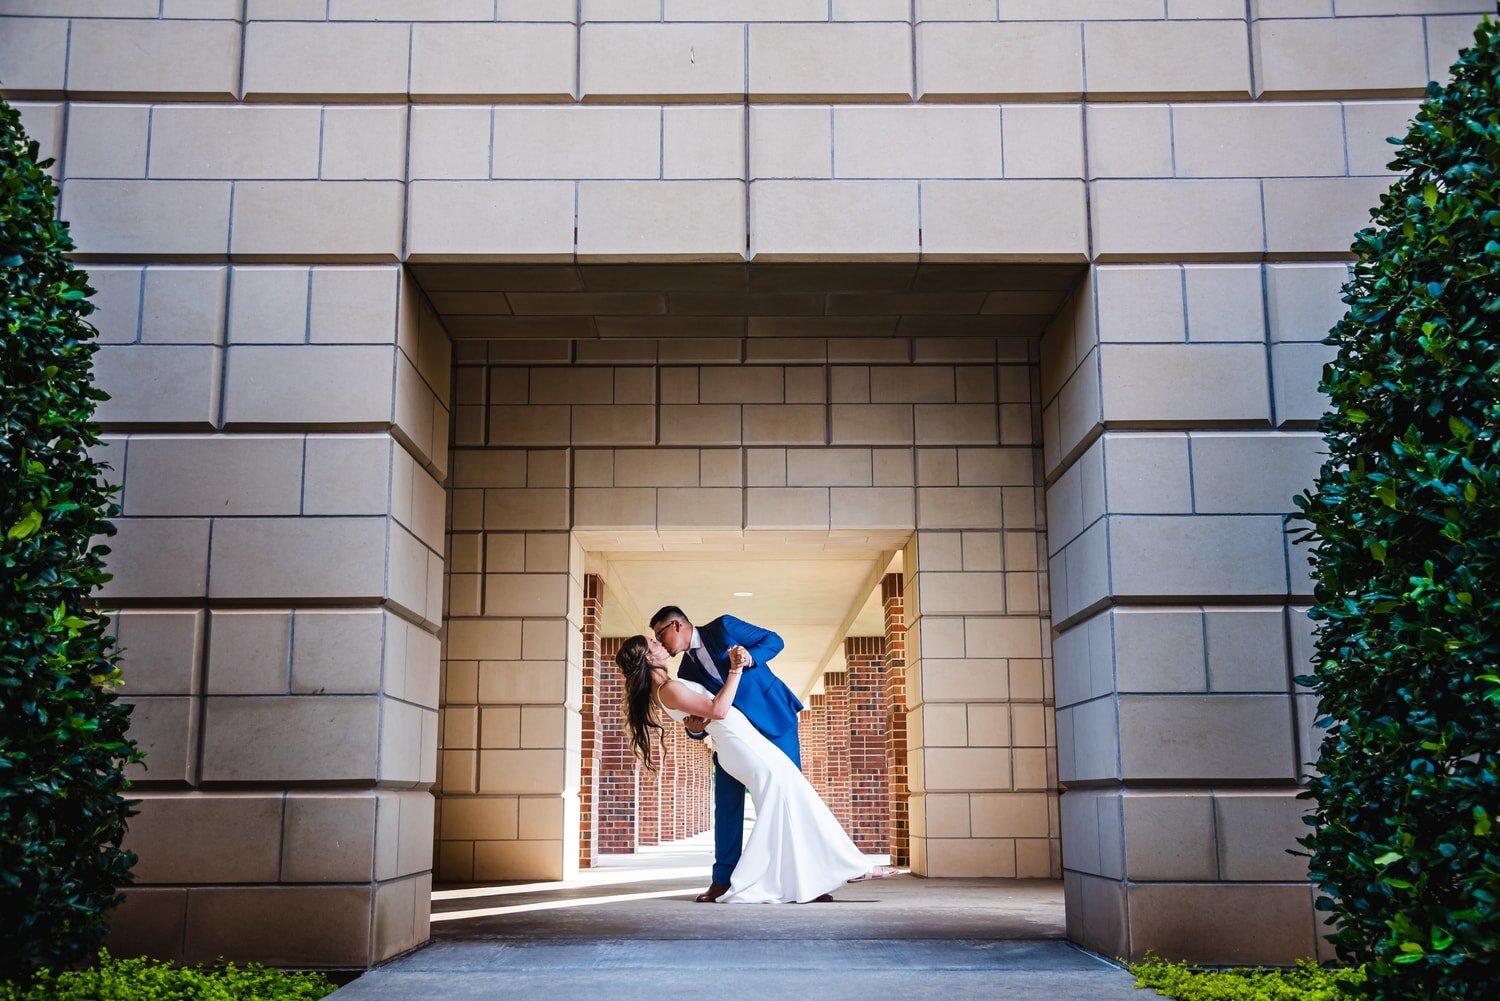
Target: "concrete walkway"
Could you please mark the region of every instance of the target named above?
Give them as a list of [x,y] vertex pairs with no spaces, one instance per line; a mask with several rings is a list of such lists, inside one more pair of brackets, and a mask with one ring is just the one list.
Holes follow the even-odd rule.
[[336,1001],[443,1001],[604,998],[614,1001],[662,1001],[732,993],[758,1001],[868,1001],[883,997],[918,999],[1150,999],[1155,993],[1133,990],[1133,976],[1065,942],[1061,883],[1041,880],[919,879],[910,876],[842,887],[831,904],[768,906],[698,905],[691,899],[706,883],[706,843],[697,839],[608,863],[567,882],[438,889],[434,894],[434,943],[359,978],[333,995]]

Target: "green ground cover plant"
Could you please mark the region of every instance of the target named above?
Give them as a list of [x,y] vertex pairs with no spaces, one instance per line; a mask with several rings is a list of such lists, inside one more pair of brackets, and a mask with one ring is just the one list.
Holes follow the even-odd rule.
[[242,966],[226,963],[211,967],[187,967],[146,959],[115,959],[102,949],[92,967],[55,974],[43,970],[29,985],[0,984],[0,1001],[317,1001],[337,989],[325,976],[315,973],[289,973],[254,964]]
[[92,311],[86,274],[72,267],[65,254],[74,247],[65,225],[55,217],[56,189],[13,107],[0,100],[0,430],[0,760],[0,980],[22,978],[38,968],[64,968],[86,958],[100,945],[119,887],[129,882],[134,856],[120,847],[129,815],[123,767],[140,758],[126,732],[130,715],[113,690],[119,678],[107,621],[91,598],[107,579],[99,539],[115,532],[108,519],[119,513],[103,466],[88,454],[99,441],[94,407],[107,396],[91,383],[95,332],[83,318]]
[[1290,970],[1241,969],[1221,970],[1204,970],[1181,963],[1166,962],[1148,954],[1146,961],[1129,965],[1128,970],[1137,977],[1136,988],[1152,988],[1161,995],[1181,1001],[1341,1001],[1350,997],[1350,990],[1365,982],[1364,972],[1360,968],[1328,969],[1309,961],[1302,961]]
[[1343,293],[1349,310],[1325,341],[1338,348],[1319,385],[1331,404],[1320,425],[1329,452],[1313,491],[1298,498],[1303,540],[1313,543],[1316,649],[1312,673],[1297,680],[1317,693],[1325,740],[1305,797],[1313,800],[1312,833],[1302,840],[1340,958],[1367,964],[1363,993],[1380,998],[1459,999],[1500,998],[1500,836],[1494,815],[1500,804],[1500,32],[1487,17],[1456,64],[1448,87],[1432,84],[1391,166],[1402,173],[1355,241],[1353,274]]

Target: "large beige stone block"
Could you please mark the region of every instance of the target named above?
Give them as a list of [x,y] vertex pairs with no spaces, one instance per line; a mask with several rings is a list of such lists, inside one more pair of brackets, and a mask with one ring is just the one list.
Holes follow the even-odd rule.
[[781,529],[826,530],[830,525],[830,503],[829,490],[825,488],[750,488],[745,491],[745,528],[750,529]]
[[216,697],[205,700],[202,770],[205,782],[313,782],[372,783],[376,777],[378,697],[291,696],[287,697]]
[[1291,178],[1269,179],[1264,182],[1265,216],[1267,249],[1274,253],[1335,257],[1347,254],[1355,232],[1369,225],[1371,213],[1389,187],[1389,178]]
[[1348,265],[1341,263],[1283,263],[1267,265],[1266,270],[1266,295],[1271,339],[1273,343],[1287,341],[1319,342],[1345,313],[1345,307],[1340,298],[1340,287],[1349,277]]
[[[1095,621],[1106,634],[1112,619],[1113,635],[1113,658],[1110,654],[1111,641],[1107,635],[1091,637],[1089,643],[1094,660],[1093,694],[1102,694],[1116,687],[1121,692],[1206,692],[1208,688],[1207,645],[1203,615],[1197,609],[1121,607]],[[1109,683],[1112,671],[1116,683]]]
[[225,519],[215,525],[211,559],[214,569],[209,593],[215,598],[371,598],[384,596],[386,561],[386,520],[381,518],[292,518],[270,519]]
[[581,27],[579,43],[579,97],[586,101],[733,101],[742,99],[746,90],[746,31],[736,24],[587,24]]
[[[1221,595],[1285,595],[1287,582],[1279,516],[1259,515],[1121,516],[1109,518],[1111,582],[1115,595],[1202,597]],[[1197,554],[1191,562],[1179,558],[1184,551]]]
[[[364,694],[380,691],[383,660],[389,655],[393,669],[387,681],[388,690],[398,681],[397,637],[394,621],[378,610],[356,611],[300,609],[295,614],[295,629],[291,646],[290,691],[294,694]],[[388,628],[392,635],[388,640],[384,634]]]
[[911,99],[913,82],[911,26],[897,23],[763,24],[750,25],[748,61],[750,99],[761,102],[851,100],[904,101]]
[[165,106],[153,110],[150,129],[151,177],[166,179],[288,179],[317,177],[323,110],[319,108],[220,106],[209,107]]
[[324,180],[404,180],[406,173],[406,108],[396,107],[379,107],[325,108],[320,174]]
[[662,176],[666,179],[743,179],[745,175],[745,156],[746,136],[744,107],[667,108],[662,111]]
[[1172,157],[1172,107],[1165,104],[1104,104],[1088,104],[1086,118],[1087,150],[1087,176],[1091,178],[1170,177],[1174,172]]
[[1106,463],[1104,483],[1106,504],[1110,513],[1164,514],[1168,513],[1186,514],[1194,510],[1194,481],[1190,479],[1189,441],[1185,434],[1128,433],[1105,436]]
[[827,178],[832,176],[832,147],[831,134],[833,115],[832,108],[785,106],[752,106],[749,112],[749,168],[751,178]]
[[1174,790],[1165,792],[1129,792],[1121,798],[1125,839],[1125,869],[1127,878],[1135,882],[1213,880],[1218,877],[1214,823],[1214,804],[1211,795]]
[[494,108],[478,106],[416,106],[411,109],[411,147],[408,171],[411,179],[485,179],[490,178],[491,136]]
[[234,100],[239,90],[241,26],[233,21],[209,21],[103,18],[72,21],[68,44],[68,87],[70,96],[81,98],[119,98],[132,96],[179,97],[195,99]]
[[918,216],[918,185],[910,181],[803,181],[757,181],[750,185],[750,256],[763,261],[816,260],[851,256],[869,260],[914,260],[921,249]]
[[1201,433],[1193,435],[1193,490],[1197,511],[1207,513],[1288,513],[1294,510],[1292,497],[1312,485],[1323,460],[1324,446],[1320,437],[1310,433],[1257,434],[1236,433]]
[[413,100],[440,101],[571,101],[573,94],[577,56],[577,28],[567,23],[489,24],[431,23],[412,25],[410,88]]
[[230,251],[240,258],[268,257],[293,258],[312,256],[355,261],[396,260],[401,255],[404,196],[403,184],[395,181],[256,181],[236,184]]
[[123,610],[112,615],[112,624],[120,657],[118,664],[132,695],[177,695],[196,694],[200,685],[205,619],[204,611],[147,611]]
[[[303,344],[307,339],[309,273],[307,267],[236,267],[234,271],[233,293],[230,299],[228,313],[228,338],[232,343]],[[148,285],[153,276],[148,275]]]
[[243,345],[229,348],[230,362],[226,379],[224,412],[226,425],[306,423],[349,425],[384,424],[391,420],[394,348],[381,346],[310,345],[282,346]]
[[1341,176],[1345,171],[1341,105],[1330,103],[1225,104],[1176,106],[1173,110],[1173,145],[1177,177],[1308,176]]
[[999,108],[959,107],[933,107],[917,105],[905,107],[834,107],[833,112],[834,174],[846,178],[985,178],[1001,176],[1001,114]]
[[410,70],[410,25],[385,23],[251,21],[244,27],[244,96],[247,101],[300,100],[323,98],[367,100],[405,100]]
[[562,182],[475,181],[469,182],[413,181],[408,188],[408,260],[479,260],[494,256],[501,247],[513,258],[537,261],[569,259],[574,248],[574,184]]
[[[72,103],[68,109],[66,131],[68,156],[65,164],[69,178],[144,178],[146,174],[146,156],[149,143],[149,121],[152,110],[149,105]],[[56,156],[61,150],[61,143],[42,143],[43,138],[32,128],[27,116],[22,115],[29,134],[40,142],[42,154]]]
[[95,418],[105,427],[117,426],[140,427],[158,423],[211,430],[218,421],[223,349],[209,345],[103,345],[94,357],[95,384],[110,394],[110,399],[100,403]]
[[1226,779],[1258,779],[1290,782],[1295,772],[1293,760],[1294,745],[1288,699],[1281,695],[1144,695],[1119,698],[1120,758],[1125,779],[1165,779],[1210,781]]
[[201,713],[199,700],[186,697],[145,696],[123,700],[133,706],[129,733],[147,760],[126,766],[125,776],[136,786],[163,788],[197,784],[199,777],[198,747]]
[[1008,105],[1003,110],[1004,173],[1007,178],[1080,178],[1084,176],[1083,114],[1079,105]]
[[[0,64],[7,68],[3,83],[7,98],[35,96],[63,96],[67,70],[69,21],[59,18],[6,17],[0,21]],[[56,148],[45,148],[45,152],[56,155]]]
[[390,508],[392,497],[390,472],[392,464],[391,438],[383,434],[369,435],[311,435],[307,438],[302,498],[302,513],[312,515],[384,514]]
[[222,344],[224,340],[229,271],[227,267],[151,267],[144,270],[144,288],[140,307],[140,340],[144,343]]
[[[1251,31],[1258,96],[1275,97],[1308,96],[1369,96],[1420,93],[1429,77],[1421,17],[1326,17],[1255,21]],[[1370,60],[1370,52],[1382,52],[1382,59]]]
[[1301,818],[1310,811],[1305,803],[1296,799],[1294,790],[1258,791],[1219,790],[1215,796],[1218,861],[1222,878],[1231,880],[1296,882],[1307,878],[1307,861],[1290,853],[1302,850],[1296,841],[1309,832]]
[[296,794],[287,796],[281,838],[282,866],[280,881],[293,883],[364,882],[373,878],[376,832],[377,797],[367,793],[336,793],[332,794]]
[[1247,257],[1262,253],[1264,242],[1260,185],[1254,180],[1102,180],[1091,183],[1093,251],[1097,261]]
[[111,551],[105,563],[113,577],[100,591],[101,597],[110,600],[129,598],[201,598],[206,594],[209,523],[207,519],[114,518],[117,533],[108,541]]
[[[1139,956],[1150,950],[1160,955],[1182,956],[1188,962],[1284,965],[1315,954],[1317,933],[1317,915],[1312,906],[1312,888],[1301,882],[1290,884],[1183,883],[1130,886],[1128,892],[1130,955]],[[1256,914],[1253,930],[1247,928],[1243,915]]]
[[138,476],[122,506],[126,515],[226,516],[237,515],[291,515],[299,513],[304,443],[298,436],[136,436],[132,443]]
[[581,260],[606,261],[672,260],[687,261],[744,260],[745,250],[745,185],[738,180],[714,181],[656,181],[652,182],[598,181],[580,183],[578,193],[577,252]]
[[183,955],[187,963],[210,963],[223,956],[235,955],[277,966],[302,969],[362,967],[371,961],[371,889],[367,886],[299,887],[294,886],[200,887],[188,892]]
[[1241,21],[1204,21],[1096,21],[1083,24],[1087,87],[1089,97],[1136,98],[1151,96],[1192,97],[1250,96],[1251,79],[1245,22]]
[[168,256],[221,257],[228,251],[231,186],[228,182],[199,181],[92,180],[80,179],[66,182],[61,205],[81,255]]
[[1075,99],[1083,90],[1082,26],[1074,23],[1016,23],[1008,21],[1004,23],[920,23],[916,29],[916,87],[920,101],[983,101],[1025,97],[1035,99]]
[[132,871],[139,883],[275,883],[280,878],[282,797],[279,793],[184,794],[144,794],[130,823],[124,847],[140,856]]
[[1189,423],[1216,422],[1263,423],[1269,421],[1269,398],[1263,348],[1259,345],[1214,344],[1158,345],[1105,345],[1100,348],[1102,413],[1107,421],[1169,421]]
[[1050,260],[1083,261],[1088,251],[1086,197],[1083,182],[1066,180],[1009,180],[1001,181],[925,181],[921,184],[923,257],[938,260]]
[[569,107],[502,107],[494,109],[494,141],[491,175],[496,178],[657,178],[661,171],[661,110],[653,108],[602,108],[573,106]]
[[1328,398],[1317,389],[1324,366],[1335,359],[1337,347],[1317,343],[1286,343],[1273,345],[1271,349],[1272,383],[1275,401],[1275,422],[1278,427],[1289,426],[1314,427],[1328,408]]

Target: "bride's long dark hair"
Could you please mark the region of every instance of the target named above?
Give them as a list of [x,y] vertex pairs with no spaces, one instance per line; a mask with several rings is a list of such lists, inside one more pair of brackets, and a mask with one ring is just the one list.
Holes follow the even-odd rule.
[[652,717],[652,681],[651,666],[647,660],[648,642],[644,635],[637,635],[625,641],[615,656],[615,661],[624,676],[625,713],[635,754],[650,770],[656,770],[652,730],[656,731],[656,740],[659,744],[664,737],[664,728]]

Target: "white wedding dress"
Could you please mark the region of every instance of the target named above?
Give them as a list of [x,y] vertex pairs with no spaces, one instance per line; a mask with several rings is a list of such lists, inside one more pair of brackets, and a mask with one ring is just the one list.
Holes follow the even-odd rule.
[[[876,862],[859,851],[800,770],[735,707],[723,720],[709,720],[706,731],[713,739],[720,766],[746,786],[754,802],[756,819],[732,876],[730,890],[717,899],[719,903],[808,902],[875,868]],[[711,698],[712,694],[695,682],[676,678],[678,682]],[[688,714],[663,706],[664,710],[679,723]]]

